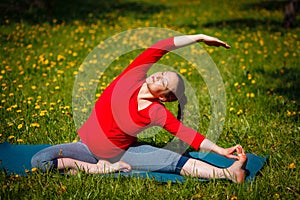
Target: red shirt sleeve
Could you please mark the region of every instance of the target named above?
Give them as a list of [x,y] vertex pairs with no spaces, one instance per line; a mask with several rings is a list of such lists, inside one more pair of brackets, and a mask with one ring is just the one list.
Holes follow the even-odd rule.
[[180,121],[168,110],[162,105],[158,104],[155,104],[150,108],[149,113],[150,118],[154,120],[154,124],[155,124],[162,127],[169,132],[180,139],[188,144],[192,147],[197,150],[199,150],[200,146],[200,145],[205,138],[205,136],[204,136],[195,130],[186,126]]
[[[119,76],[120,77],[121,77],[125,74],[134,74],[134,76],[138,81],[145,78],[147,72],[153,64],[160,60],[162,56],[163,56],[170,51],[171,51],[177,48],[174,44],[174,37],[169,38],[165,39],[159,41],[153,45],[148,48],[137,57]],[[134,68],[134,73],[129,72],[131,72]]]

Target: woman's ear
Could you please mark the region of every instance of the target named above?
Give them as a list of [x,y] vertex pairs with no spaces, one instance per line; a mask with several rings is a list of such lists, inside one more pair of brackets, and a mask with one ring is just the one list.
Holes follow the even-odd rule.
[[164,94],[160,94],[158,98],[160,101],[165,102],[167,101],[167,96],[166,98]]

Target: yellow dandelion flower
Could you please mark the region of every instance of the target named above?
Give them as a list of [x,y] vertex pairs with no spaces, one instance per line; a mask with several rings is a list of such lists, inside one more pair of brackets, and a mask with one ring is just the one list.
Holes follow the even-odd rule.
[[247,76],[248,80],[251,80],[252,79],[252,75],[249,73]]
[[59,86],[55,86],[55,90],[59,90],[61,88]]
[[260,44],[260,46],[264,46],[264,42],[262,38],[259,42]]
[[36,169],[35,167],[30,170],[33,172],[37,171],[37,167]]
[[79,140],[75,139],[71,142],[74,143],[79,142],[77,141]]
[[66,192],[67,188],[66,186],[62,185],[61,188],[62,191],[65,192]]
[[239,115],[243,114],[243,110],[241,108],[237,113],[237,115]]
[[47,110],[44,110],[40,111],[40,116],[44,116],[47,112]]
[[291,116],[291,112],[288,110],[287,110],[286,114],[289,118]]
[[291,169],[295,169],[296,167],[295,163],[290,163],[288,168]]
[[19,143],[23,143],[24,142],[23,139],[17,139],[18,144]]
[[57,70],[58,75],[59,74],[63,74],[64,72],[64,70]]
[[238,200],[237,196],[233,196],[232,195],[231,200]]
[[62,55],[58,55],[57,57],[57,61],[61,61],[62,60],[66,58]]
[[34,91],[37,87],[34,85],[30,87],[33,89]]
[[9,139],[14,139],[16,137],[12,135],[7,138]]
[[229,111],[231,112],[235,110],[233,107],[230,107]]
[[32,44],[28,44],[26,47],[26,49],[28,49],[32,48]]
[[252,81],[251,79],[251,83],[254,84],[257,82],[253,79]]
[[36,123],[32,123],[31,122],[30,127],[40,127],[40,124],[35,122]]
[[280,198],[280,195],[277,193],[276,192],[273,196],[275,200],[276,199]]
[[16,127],[19,129],[21,129],[23,126],[23,124],[20,124]]
[[183,68],[181,69],[180,70],[181,75],[182,74],[187,72],[187,69]]
[[37,109],[40,109],[40,105],[37,105],[36,104],[35,109],[39,110]]
[[239,85],[239,83],[237,82],[233,84],[235,85],[233,86],[238,87]]
[[22,112],[22,110],[18,110],[15,112],[20,113]]

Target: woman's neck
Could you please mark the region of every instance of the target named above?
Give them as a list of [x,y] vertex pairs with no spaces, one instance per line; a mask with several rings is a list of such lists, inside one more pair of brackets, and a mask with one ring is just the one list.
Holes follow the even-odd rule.
[[149,90],[148,85],[147,87],[147,83],[144,83],[140,89],[140,90],[137,97],[138,107],[138,109],[139,111],[144,109],[151,105],[153,102],[157,101],[157,97],[156,99]]
[[153,95],[150,91],[147,85],[147,83],[144,83],[141,87],[139,92],[138,95],[138,99],[140,99],[152,101],[156,101],[157,99],[157,98],[153,96]]

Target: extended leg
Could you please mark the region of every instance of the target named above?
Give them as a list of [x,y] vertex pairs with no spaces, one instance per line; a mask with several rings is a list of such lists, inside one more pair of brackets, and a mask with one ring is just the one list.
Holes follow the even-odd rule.
[[182,175],[187,175],[195,177],[208,178],[208,179],[215,178],[227,178],[235,182],[239,183],[243,183],[245,178],[245,167],[247,160],[247,158],[245,152],[241,149],[237,149],[238,157],[239,155],[239,160],[235,161],[230,167],[224,169],[216,167],[202,161],[194,159],[189,159],[183,167],[180,173]]

